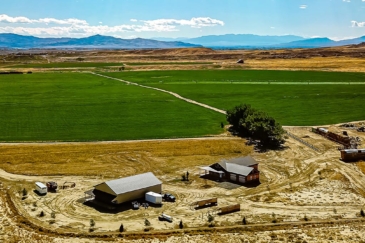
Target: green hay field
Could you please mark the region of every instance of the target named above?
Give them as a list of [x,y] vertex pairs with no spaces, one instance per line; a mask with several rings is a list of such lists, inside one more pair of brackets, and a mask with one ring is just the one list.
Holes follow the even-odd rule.
[[22,64],[10,65],[7,67],[12,68],[83,68],[102,67],[107,67],[122,66],[125,64],[121,63],[103,63],[83,62],[63,62],[59,63],[36,63]]
[[0,82],[0,141],[86,141],[109,140],[145,139],[162,138],[185,137],[195,137],[219,133],[223,131],[220,127],[220,122],[225,120],[224,115],[181,101],[167,94],[153,90],[145,89],[89,74],[75,73],[37,73],[20,75],[0,75]]
[[[265,111],[275,118],[283,125],[321,125],[360,120],[365,120],[364,106],[365,102],[365,84],[359,84],[365,82],[365,73],[357,73],[294,71],[219,71],[165,71],[131,72],[110,73],[105,75],[116,77],[175,92],[185,97],[225,110],[229,109],[241,103],[248,103],[258,109]],[[244,83],[249,81],[261,84],[252,84]],[[318,84],[321,82],[327,82],[330,84]],[[285,84],[274,84],[279,82]],[[232,82],[228,80],[236,80]]]

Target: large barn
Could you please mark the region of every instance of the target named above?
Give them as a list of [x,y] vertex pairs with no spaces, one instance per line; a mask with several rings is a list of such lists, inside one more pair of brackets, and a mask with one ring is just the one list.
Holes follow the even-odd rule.
[[119,204],[130,201],[146,197],[145,196],[145,193],[150,192],[161,193],[162,189],[162,182],[154,176],[154,174],[150,172],[146,173],[132,176],[109,181],[94,186],[93,194],[95,195],[95,200],[107,203]]
[[208,175],[210,177],[220,180],[226,180],[234,182],[243,183],[254,181],[258,181],[260,173],[258,169],[258,162],[250,156],[242,157],[229,160],[224,160],[218,163],[213,164],[205,167],[200,168],[205,171],[204,176]]

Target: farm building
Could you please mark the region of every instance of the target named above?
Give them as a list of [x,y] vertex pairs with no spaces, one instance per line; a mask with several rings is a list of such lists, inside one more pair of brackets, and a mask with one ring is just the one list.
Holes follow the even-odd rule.
[[316,133],[325,137],[328,139],[340,144],[346,149],[353,149],[357,148],[358,144],[357,140],[353,137],[349,137],[349,136],[332,132],[327,129],[323,128],[312,128],[312,132]]
[[146,173],[132,176],[109,181],[94,186],[93,194],[95,195],[95,200],[107,203],[119,204],[130,201],[138,199],[144,198],[146,193],[149,192],[161,193],[162,189],[162,182],[154,176],[154,174],[150,172]]
[[258,162],[250,156],[242,157],[229,160],[224,160],[218,163],[213,164],[209,166],[203,167],[199,167],[206,172],[201,176],[205,176],[207,175],[215,179],[222,180],[226,180],[234,182],[244,183],[248,182],[257,181],[259,180],[259,175],[260,173],[258,169]]
[[365,160],[365,149],[344,149],[346,150],[341,150],[341,159],[346,162],[357,161],[361,160]]

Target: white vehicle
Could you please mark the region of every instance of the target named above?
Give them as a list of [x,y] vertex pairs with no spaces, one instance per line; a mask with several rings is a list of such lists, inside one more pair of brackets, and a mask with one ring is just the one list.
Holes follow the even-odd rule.
[[170,216],[165,214],[160,214],[162,215],[158,216],[158,218],[160,221],[164,221],[165,220],[169,222],[172,222],[173,220],[174,219]]
[[145,200],[148,202],[155,204],[162,204],[162,195],[154,192],[149,192],[145,194]]
[[35,183],[36,187],[36,191],[38,191],[38,193],[43,195],[47,194],[47,188],[45,184],[44,186],[44,184],[40,182],[37,182]]

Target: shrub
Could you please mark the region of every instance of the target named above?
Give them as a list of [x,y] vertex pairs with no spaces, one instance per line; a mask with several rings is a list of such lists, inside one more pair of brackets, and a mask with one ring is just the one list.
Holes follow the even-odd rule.
[[94,227],[95,225],[95,221],[92,219],[90,219],[90,227]]
[[146,218],[144,222],[145,226],[150,226],[151,225],[150,221]]
[[309,219],[305,213],[304,219],[305,221],[309,221]]
[[28,192],[26,188],[23,188],[22,192],[22,196],[25,197],[28,195]]
[[182,174],[182,181],[186,181],[186,175],[184,174]]
[[52,212],[51,214],[51,218],[55,219],[56,217],[56,216],[55,212]]
[[46,216],[45,215],[44,211],[41,211],[39,216],[42,217]]
[[124,226],[122,222],[119,229],[119,232],[124,232]]
[[208,214],[208,222],[210,223],[214,221],[214,216],[213,216],[210,214]]
[[360,215],[363,217],[365,217],[365,213],[363,209],[360,210]]
[[183,224],[182,219],[179,224],[179,228],[182,229],[183,229]]
[[242,224],[245,225],[247,224],[246,218],[244,217],[243,216]]

